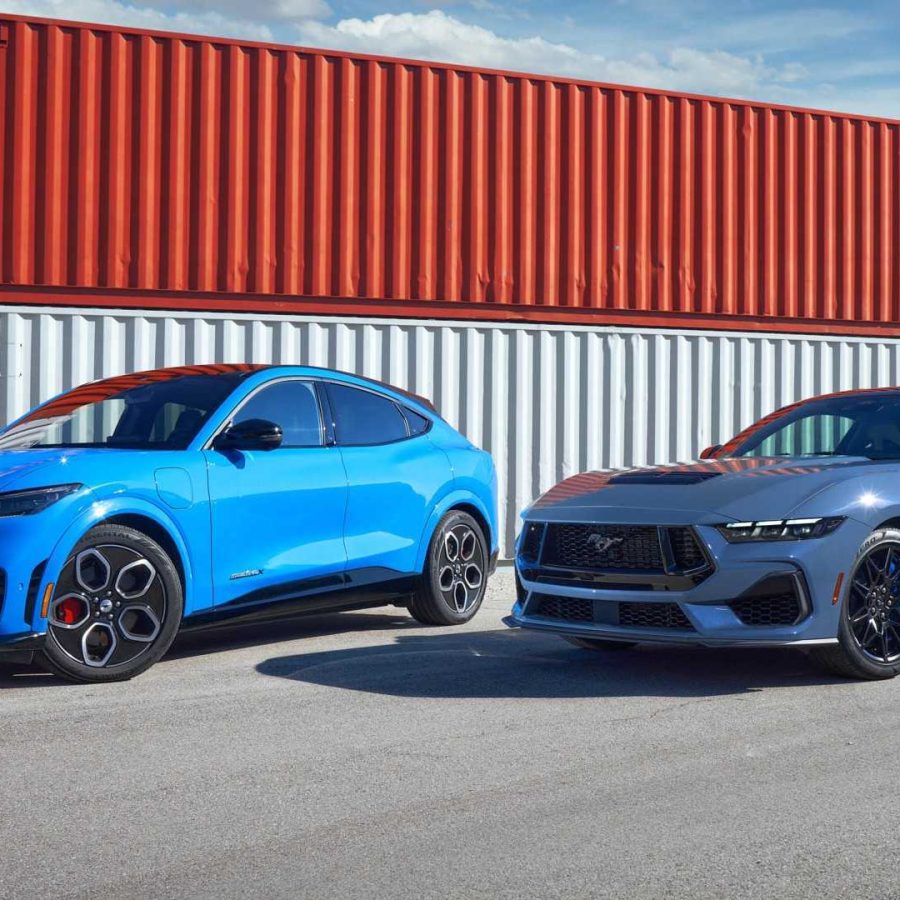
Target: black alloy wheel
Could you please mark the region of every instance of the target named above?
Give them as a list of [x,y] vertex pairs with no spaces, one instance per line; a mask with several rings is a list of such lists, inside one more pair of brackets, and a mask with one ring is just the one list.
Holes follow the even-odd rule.
[[890,679],[900,672],[900,530],[883,529],[873,533],[863,544],[851,569],[843,593],[837,643],[811,648],[809,657],[827,671],[841,676],[865,679]]
[[892,664],[900,660],[900,610],[897,605],[900,598],[900,545],[891,542],[877,545],[863,556],[852,575],[846,600],[849,628],[861,652],[869,659],[878,664]]

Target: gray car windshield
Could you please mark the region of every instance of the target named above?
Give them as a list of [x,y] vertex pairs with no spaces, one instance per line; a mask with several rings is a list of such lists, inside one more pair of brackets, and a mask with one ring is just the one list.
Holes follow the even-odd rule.
[[186,448],[215,410],[232,391],[242,376],[238,373],[187,375],[169,378],[167,370],[160,370],[161,374],[151,373],[136,382],[127,376],[82,386],[39,407],[0,434],[0,449],[19,449],[39,447],[86,447],[177,450]]
[[787,409],[780,415],[776,413],[744,431],[723,448],[719,455],[741,457],[797,457],[842,456],[867,457],[873,459],[900,459],[900,394],[889,393],[881,395],[836,396],[810,401]]

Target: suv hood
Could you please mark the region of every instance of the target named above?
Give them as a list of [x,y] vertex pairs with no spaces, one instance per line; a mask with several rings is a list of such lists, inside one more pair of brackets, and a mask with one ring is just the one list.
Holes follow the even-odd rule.
[[12,450],[0,450],[0,492],[86,481],[86,469],[102,454],[107,466],[111,458],[111,451],[91,448],[28,448]]
[[846,457],[780,458],[733,458],[677,465],[589,472],[566,479],[540,497],[526,513],[526,518],[550,521],[598,520],[622,523],[649,522],[680,524],[766,518],[786,518],[800,504],[837,480],[854,477],[875,464],[867,458]]
[[[58,449],[25,449],[0,451],[0,492],[18,489],[18,483],[27,481],[22,487],[29,487],[37,484],[34,477],[40,470],[58,466],[63,467],[68,464],[68,459],[74,451]],[[62,483],[66,479],[57,477],[57,473],[49,474],[50,480],[47,484]]]

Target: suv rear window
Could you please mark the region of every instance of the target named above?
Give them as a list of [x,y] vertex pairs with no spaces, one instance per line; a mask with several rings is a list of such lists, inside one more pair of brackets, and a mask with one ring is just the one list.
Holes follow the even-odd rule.
[[409,427],[409,432],[411,436],[423,434],[428,431],[431,425],[431,421],[426,417],[418,413],[411,409],[404,407],[403,411],[406,417]]
[[409,436],[406,421],[396,403],[391,399],[373,392],[345,385],[328,383],[327,390],[332,410],[337,444],[347,446],[376,445],[402,440]]

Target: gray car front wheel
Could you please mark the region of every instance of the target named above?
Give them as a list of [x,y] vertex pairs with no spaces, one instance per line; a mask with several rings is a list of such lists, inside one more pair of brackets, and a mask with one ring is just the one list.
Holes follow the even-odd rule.
[[845,677],[873,680],[892,678],[900,672],[900,529],[883,529],[873,533],[862,545],[847,580],[841,604],[838,644],[814,648],[809,651],[810,658],[826,671]]

